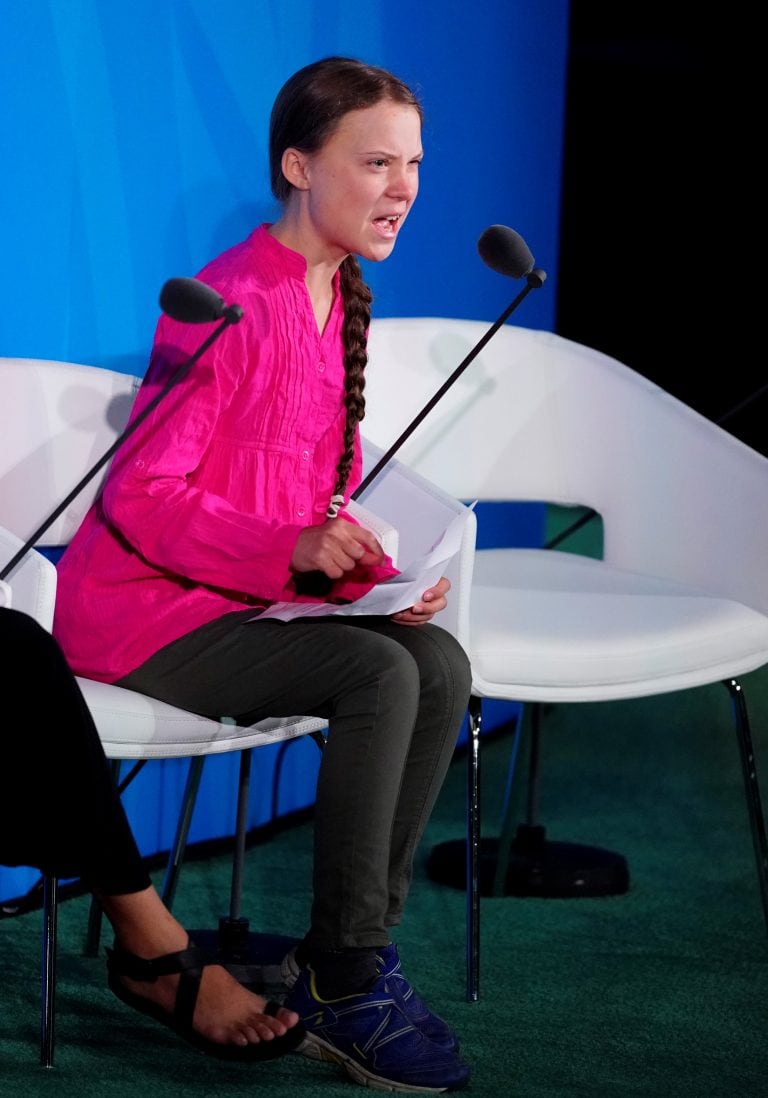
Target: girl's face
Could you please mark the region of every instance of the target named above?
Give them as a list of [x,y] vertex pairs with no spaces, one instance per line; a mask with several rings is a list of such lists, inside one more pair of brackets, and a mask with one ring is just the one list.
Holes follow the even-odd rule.
[[336,261],[351,253],[376,261],[384,259],[392,252],[399,231],[417,195],[419,164],[422,158],[420,116],[415,108],[384,99],[375,106],[346,113],[320,150],[309,155],[289,149],[283,161],[289,179],[303,194],[305,218],[302,224],[314,237],[312,252]]

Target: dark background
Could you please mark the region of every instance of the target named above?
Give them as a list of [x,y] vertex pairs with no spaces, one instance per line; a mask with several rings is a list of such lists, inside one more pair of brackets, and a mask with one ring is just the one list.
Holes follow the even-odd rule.
[[755,167],[764,123],[757,121],[759,31],[738,7],[704,14],[701,5],[606,3],[572,0],[564,159],[560,268],[556,328],[559,333],[617,357],[764,454],[768,452],[764,421],[768,405],[768,371],[756,336],[757,292],[752,275],[758,244],[754,186],[763,173]]

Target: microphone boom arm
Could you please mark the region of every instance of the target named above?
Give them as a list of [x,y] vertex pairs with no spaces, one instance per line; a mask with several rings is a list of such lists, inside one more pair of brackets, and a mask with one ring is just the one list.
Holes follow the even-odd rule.
[[206,339],[193,355],[180,366],[163,387],[110,446],[102,456],[27,540],[0,572],[0,583],[4,580],[45,532],[84,488],[112,457],[117,450],[147,417],[174,386],[183,379],[191,368],[219,336],[225,328],[239,321],[244,313],[239,306],[232,305],[225,310],[222,322]]
[[400,436],[374,466],[351,495],[352,499],[357,500],[405,441],[479,353],[532,289],[541,287],[546,279],[545,271],[534,269],[527,274],[527,285],[512,302],[416,416]]

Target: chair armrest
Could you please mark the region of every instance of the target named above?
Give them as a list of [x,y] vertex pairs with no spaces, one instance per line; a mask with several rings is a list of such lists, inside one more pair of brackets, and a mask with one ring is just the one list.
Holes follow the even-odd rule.
[[[460,514],[465,517],[459,551],[446,567],[446,577],[452,582],[447,607],[434,620],[454,635],[466,649],[469,638],[469,599],[474,562],[476,534],[476,519],[473,510],[406,465],[393,459],[377,476],[363,494],[360,501],[364,507],[394,527],[398,534],[398,566],[401,570],[429,551],[454,517]],[[364,467],[371,469],[383,452],[364,438],[363,443]]]
[[[10,589],[10,601],[4,601],[0,596],[0,606],[11,606],[11,601],[14,608],[30,615],[49,632],[52,628],[55,603],[57,575],[56,569],[52,562],[32,548],[27,552],[2,585]],[[0,526],[0,562],[4,563],[12,558],[23,544],[22,539]]]

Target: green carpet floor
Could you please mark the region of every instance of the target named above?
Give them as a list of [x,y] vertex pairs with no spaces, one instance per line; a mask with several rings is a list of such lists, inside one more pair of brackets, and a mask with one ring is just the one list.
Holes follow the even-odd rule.
[[[431,845],[464,835],[465,762],[456,758],[427,833],[405,922],[397,936],[406,972],[431,1005],[455,1024],[474,1072],[469,1094],[507,1098],[638,1095],[725,1098],[768,1095],[768,941],[759,896],[729,698],[723,686],[619,704],[562,706],[548,711],[544,733],[541,816],[550,838],[592,843],[622,852],[630,863],[631,887],[625,895],[596,899],[553,900],[501,898],[483,900],[481,1000],[465,1002],[465,902],[463,892],[430,882],[423,866]],[[357,1089],[338,1068],[293,1055],[262,1066],[226,1065],[199,1055],[165,1029],[122,1006],[105,987],[104,961],[81,956],[89,902],[84,896],[61,904],[56,1064],[48,1071],[38,1065],[40,913],[0,920],[4,978],[0,995],[0,1095],[87,1098],[246,1096],[351,1096]],[[303,932],[309,904],[311,824],[302,824],[248,850],[244,907],[253,929],[298,936]],[[229,903],[228,857],[189,862],[184,868],[174,910],[188,927],[214,927]],[[501,735],[485,742],[482,754],[484,834],[496,834],[510,740]],[[743,680],[758,747],[758,766],[768,798],[768,676],[761,670]]]

